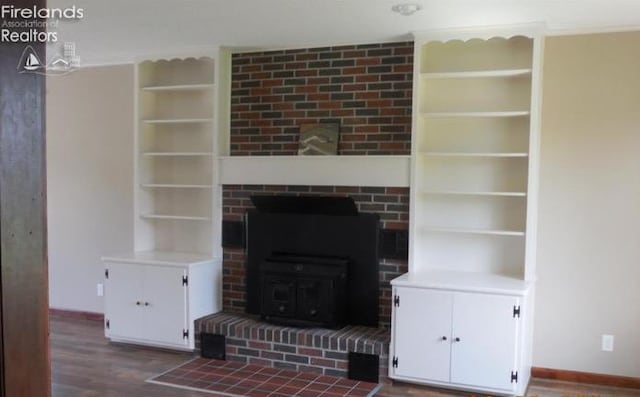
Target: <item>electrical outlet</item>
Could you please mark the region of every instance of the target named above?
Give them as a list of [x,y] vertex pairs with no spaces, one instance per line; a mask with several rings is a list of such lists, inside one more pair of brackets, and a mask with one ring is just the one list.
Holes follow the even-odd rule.
[[102,283],[98,283],[97,286],[97,296],[102,297],[104,294],[104,285]]
[[601,347],[602,351],[611,352],[614,350],[614,336],[612,335],[603,334],[602,337]]

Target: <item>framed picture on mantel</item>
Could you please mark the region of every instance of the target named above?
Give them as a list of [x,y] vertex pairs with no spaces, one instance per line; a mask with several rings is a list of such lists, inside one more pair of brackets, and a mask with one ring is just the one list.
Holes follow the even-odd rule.
[[337,155],[337,150],[340,125],[335,123],[327,123],[325,124],[305,124],[300,126],[300,134],[298,155]]

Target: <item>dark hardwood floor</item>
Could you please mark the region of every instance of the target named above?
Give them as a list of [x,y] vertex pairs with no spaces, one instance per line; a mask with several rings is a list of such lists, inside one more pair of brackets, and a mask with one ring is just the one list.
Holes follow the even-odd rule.
[[191,354],[139,347],[131,345],[109,343],[104,337],[102,323],[97,321],[69,318],[53,315],[50,319],[51,335],[52,396],[57,397],[92,397],[96,396],[123,397],[144,397],[148,396],[159,397],[211,397],[211,394],[193,392],[145,383],[146,379],[183,363],[192,357]]
[[[108,343],[103,334],[102,323],[92,320],[74,319],[53,315],[51,321],[52,397],[93,397],[97,396],[124,397],[211,397],[212,394],[195,392],[145,383],[146,379],[176,366],[191,358],[192,354],[145,348],[129,345]],[[535,379],[530,386],[527,396],[532,397],[640,397],[640,390],[609,388],[554,381]],[[383,387],[376,397],[441,397],[472,396],[468,393],[461,393],[418,386],[399,384]]]

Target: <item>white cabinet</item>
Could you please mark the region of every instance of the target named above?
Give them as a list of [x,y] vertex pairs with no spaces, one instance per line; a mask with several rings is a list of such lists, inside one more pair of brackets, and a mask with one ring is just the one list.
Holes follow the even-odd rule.
[[220,261],[215,261],[203,256],[155,252],[140,252],[129,255],[102,258],[105,264],[105,335],[113,341],[137,343],[192,351],[194,347],[194,319],[219,311],[221,304],[221,276]]
[[[524,314],[528,290],[526,284],[513,284],[513,288],[498,291],[481,285],[468,285],[468,289],[454,288],[443,283],[444,278],[436,274],[429,274],[425,278],[404,276],[394,281],[393,294],[394,298],[392,340],[390,359],[390,377],[399,380],[501,394],[521,394],[525,392],[528,375],[520,376],[525,370],[522,328],[525,321]],[[481,284],[483,276],[476,276]]]

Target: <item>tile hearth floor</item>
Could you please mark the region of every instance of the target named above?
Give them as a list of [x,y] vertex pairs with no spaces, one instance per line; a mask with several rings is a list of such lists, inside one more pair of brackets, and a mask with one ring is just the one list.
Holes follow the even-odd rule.
[[231,361],[224,361],[201,358],[197,358],[180,366],[148,380],[148,382],[193,390],[198,390],[234,396],[261,397],[338,397],[342,396],[357,397],[373,396],[379,387],[377,384],[306,372],[298,372],[290,370],[259,366]]

